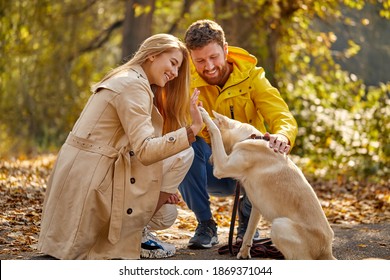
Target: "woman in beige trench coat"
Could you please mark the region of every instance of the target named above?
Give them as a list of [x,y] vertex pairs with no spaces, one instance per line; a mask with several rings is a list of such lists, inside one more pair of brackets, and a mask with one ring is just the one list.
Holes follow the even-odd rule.
[[144,227],[149,223],[154,215],[164,218],[164,214],[158,212],[176,200],[175,193],[178,185],[190,166],[193,158],[193,152],[190,146],[202,126],[202,119],[197,106],[197,91],[189,98],[189,56],[184,44],[174,36],[166,34],[157,34],[145,40],[131,60],[107,74],[105,78],[93,87],[93,93],[61,149],[48,182],[44,204],[38,248],[42,252],[60,259],[139,259],[141,250],[141,238]]

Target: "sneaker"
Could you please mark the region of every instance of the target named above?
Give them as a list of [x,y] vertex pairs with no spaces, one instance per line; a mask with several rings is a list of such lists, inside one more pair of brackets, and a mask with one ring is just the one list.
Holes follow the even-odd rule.
[[217,226],[214,220],[211,219],[207,221],[200,222],[197,227],[194,236],[189,240],[188,247],[191,249],[205,249],[210,248],[214,245],[218,244],[217,227]]
[[176,250],[175,246],[172,244],[167,243],[163,242],[156,237],[157,236],[153,234],[149,231],[149,227],[145,227],[142,233],[141,254],[141,258],[157,259],[164,258],[172,257],[175,254]]
[[[245,195],[244,196],[240,198],[238,210],[239,222],[238,228],[237,229],[237,233],[236,242],[242,242],[244,236],[247,229],[248,224],[249,220],[249,217],[245,216],[242,210],[243,205],[242,204],[243,200]],[[253,241],[256,241],[260,240],[260,235],[258,229],[256,229],[253,239]]]

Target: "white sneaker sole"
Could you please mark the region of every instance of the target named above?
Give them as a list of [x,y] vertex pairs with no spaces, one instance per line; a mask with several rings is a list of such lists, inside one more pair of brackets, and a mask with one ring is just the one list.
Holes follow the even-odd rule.
[[212,236],[210,243],[206,244],[192,243],[188,243],[188,247],[191,249],[200,249],[204,248],[206,249],[210,248],[215,245],[219,243],[218,239],[219,238],[214,236],[213,238]]
[[152,250],[141,249],[141,258],[154,259],[158,259],[171,257],[175,255],[175,251],[168,251],[160,249]]

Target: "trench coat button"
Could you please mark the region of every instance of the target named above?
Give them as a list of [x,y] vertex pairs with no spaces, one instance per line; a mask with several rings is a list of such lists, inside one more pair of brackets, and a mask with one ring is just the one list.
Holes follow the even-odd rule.
[[133,211],[132,208],[128,208],[126,212],[128,215],[132,214]]
[[168,138],[168,142],[175,142],[176,138],[172,136]]
[[131,184],[134,184],[135,182],[135,178],[131,178],[130,180]]
[[130,150],[132,151],[129,152],[130,156],[134,156],[135,155],[134,151]]

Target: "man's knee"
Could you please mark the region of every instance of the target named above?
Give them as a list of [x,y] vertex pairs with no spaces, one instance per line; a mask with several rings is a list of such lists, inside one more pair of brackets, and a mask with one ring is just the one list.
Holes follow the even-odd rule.
[[208,183],[207,190],[210,195],[218,197],[224,197],[233,195],[235,192],[236,186],[236,182],[234,179],[230,178],[217,179],[217,178],[209,176],[208,179]]

